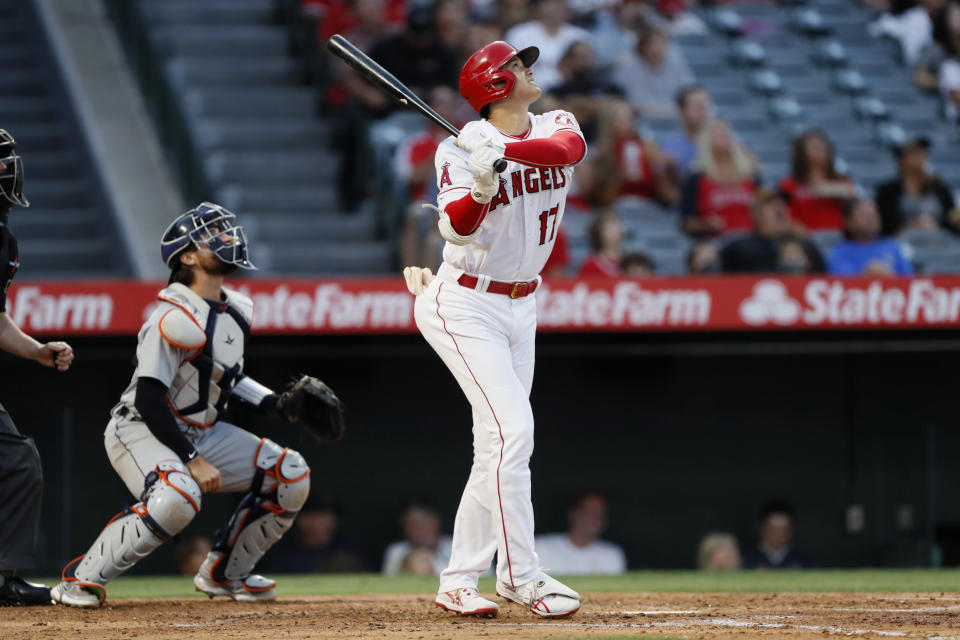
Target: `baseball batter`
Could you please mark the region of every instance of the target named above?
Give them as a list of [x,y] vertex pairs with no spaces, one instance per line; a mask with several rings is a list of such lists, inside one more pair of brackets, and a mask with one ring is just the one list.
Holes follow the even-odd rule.
[[[478,579],[497,554],[497,593],[545,618],[573,615],[581,606],[578,593],[542,572],[534,546],[534,521],[529,464],[534,444],[534,421],[529,399],[535,362],[536,296],[540,272],[551,252],[563,215],[574,167],[586,155],[586,144],[573,115],[559,110],[534,116],[527,109],[541,95],[530,68],[540,54],[536,46],[520,50],[501,40],[481,48],[465,63],[459,78],[460,93],[483,118],[466,125],[457,139],[449,138],[439,145],[435,158],[438,186],[439,227],[446,243],[437,276],[416,267],[404,270],[409,289],[416,294],[415,317],[418,328],[455,377],[473,409],[474,463],[456,515],[450,564],[441,575],[436,605],[464,615],[496,615],[499,606],[477,593]],[[506,171],[498,175],[492,167],[501,157],[509,160]]]
[[157,306],[139,331],[136,364],[132,380],[113,409],[104,436],[109,461],[138,502],[110,520],[86,554],[69,562],[50,595],[54,602],[80,607],[99,607],[106,598],[105,585],[183,529],[200,510],[202,494],[219,491],[246,493],[227,525],[216,534],[216,542],[193,580],[196,589],[209,595],[248,601],[275,599],[275,582],[252,572],[257,562],[288,530],[310,491],[310,470],[302,455],[219,419],[232,396],[291,422],[302,421],[320,436],[336,440],[343,432],[342,408],[336,396],[321,382],[306,375],[280,395],[243,374],[244,356],[253,310],[251,299],[222,286],[224,277],[238,268],[253,269],[243,228],[235,225],[236,216],[221,206],[205,202],[173,221],[162,236],[161,255],[171,270],[169,286],[159,292]]

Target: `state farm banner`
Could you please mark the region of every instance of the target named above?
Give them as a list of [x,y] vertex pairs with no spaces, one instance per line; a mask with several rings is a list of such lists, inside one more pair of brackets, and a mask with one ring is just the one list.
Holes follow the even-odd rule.
[[[929,277],[890,279],[719,276],[694,278],[556,280],[545,283],[537,292],[539,328],[545,331],[610,331],[771,330],[897,328],[926,328],[960,326],[960,277]],[[264,334],[414,333],[413,299],[400,278],[386,279],[289,280],[243,279],[230,285],[255,300],[254,332]],[[8,293],[8,312],[24,330],[40,335],[133,335],[156,304],[156,295],[165,283],[129,281],[87,281],[67,282],[23,281],[13,285]]]

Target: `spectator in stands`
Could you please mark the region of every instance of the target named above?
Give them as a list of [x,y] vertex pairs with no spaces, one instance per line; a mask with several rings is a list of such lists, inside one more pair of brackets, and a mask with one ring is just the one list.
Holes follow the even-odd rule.
[[713,109],[710,97],[706,89],[698,85],[689,85],[680,89],[677,93],[676,102],[683,130],[668,134],[662,139],[662,147],[665,153],[672,157],[681,171],[685,173],[689,171],[692,164],[696,157],[696,140],[704,124],[710,117]]
[[820,252],[810,241],[793,236],[788,209],[782,194],[770,188],[761,188],[755,193],[751,207],[753,226],[752,233],[735,239],[726,244],[720,253],[724,273],[774,273],[778,272],[795,273],[824,272],[826,268]]
[[608,10],[600,10],[595,13],[591,22],[586,28],[591,32],[597,58],[603,66],[611,66],[622,55],[635,50],[637,31],[647,24],[651,8],[644,2],[632,0],[615,2]]
[[941,226],[960,233],[960,210],[956,207],[951,189],[937,176],[927,172],[927,151],[931,143],[931,139],[921,136],[908,139],[894,150],[898,168],[898,176],[877,186],[876,199],[881,218],[883,235],[894,235],[907,228],[935,229]]
[[208,536],[202,535],[197,535],[188,540],[179,543],[173,550],[174,564],[179,575],[190,576],[196,575],[204,561],[208,552],[212,551],[212,542]]
[[945,114],[949,120],[955,124],[960,124],[960,3],[953,1],[946,8],[945,26],[947,31],[943,44],[948,58],[940,65],[938,84],[945,106]]
[[722,120],[714,119],[704,126],[697,139],[697,157],[692,166],[693,172],[686,180],[682,196],[681,209],[684,230],[695,236],[715,236],[725,232],[750,230],[751,226],[751,203],[755,192],[760,183],[759,171],[754,159],[733,137],[728,125]]
[[623,277],[639,279],[648,278],[654,276],[656,271],[656,265],[652,258],[645,253],[635,251],[624,254],[620,262],[620,270]]
[[434,565],[432,555],[429,550],[422,548],[415,548],[408,553],[403,559],[396,573],[400,574],[417,575],[437,575],[437,571]]
[[539,47],[540,53],[537,63],[536,81],[543,91],[548,92],[561,83],[562,79],[557,68],[560,59],[572,43],[578,41],[590,43],[592,39],[588,31],[568,23],[568,10],[565,0],[532,0],[532,8],[535,19],[514,26],[505,33],[505,40],[520,49],[529,46]]
[[619,58],[614,69],[613,81],[623,88],[631,105],[644,117],[661,118],[676,118],[678,114],[675,99],[680,88],[693,84],[695,79],[680,50],[670,45],[669,34],[661,27],[648,26],[638,33],[636,51],[624,55]]
[[691,275],[702,275],[718,273],[721,271],[720,257],[714,244],[709,241],[704,240],[696,242],[687,253],[686,264],[687,273]]
[[849,202],[845,207],[844,212],[846,238],[834,247],[829,259],[829,273],[836,275],[860,275],[874,277],[901,275],[913,275],[913,270],[898,242],[891,238],[880,238],[881,223],[879,214],[873,201],[867,198],[861,198]]
[[444,43],[435,30],[436,25],[434,12],[436,7],[431,4],[409,3],[408,8],[406,28],[400,33],[386,37],[375,44],[370,53],[371,57],[379,62],[400,81],[421,95],[434,86],[443,85],[453,88],[458,86],[459,69],[454,51]]
[[772,569],[801,569],[810,568],[812,564],[808,559],[794,551],[791,546],[796,528],[797,517],[795,509],[787,501],[775,500],[764,505],[760,511],[758,521],[759,540],[756,548],[748,550],[742,555],[742,568],[751,569],[765,568]]
[[[423,265],[435,268],[439,261],[443,242],[436,225],[436,214],[433,210],[422,207],[422,203],[436,203],[437,191],[434,162],[435,152],[438,146],[450,134],[438,125],[431,123],[423,133],[414,134],[398,147],[394,159],[394,176],[406,186],[407,196],[401,250],[402,263]],[[445,86],[433,87],[428,96],[428,104],[447,120],[456,123],[458,119],[456,112],[457,106],[461,101],[457,93]]]
[[729,571],[741,569],[741,556],[736,537],[729,533],[719,532],[711,532],[702,539],[697,550],[697,568],[701,570],[714,571]]
[[591,142],[596,138],[599,116],[609,97],[624,97],[620,88],[609,82],[605,70],[598,66],[590,45],[581,41],[574,41],[568,48],[558,63],[558,70],[562,81],[549,92],[561,101],[564,109],[573,113],[586,139]]
[[934,16],[942,7],[946,0],[921,0],[918,5],[898,15],[885,14],[869,25],[869,32],[875,36],[887,36],[897,40],[901,47],[901,53],[904,60],[908,65],[913,66],[919,58],[922,50],[932,39],[932,29]]
[[465,0],[437,0],[434,15],[435,29],[443,43],[452,50],[456,50],[465,37],[469,19],[467,8]]
[[622,257],[622,244],[625,233],[618,214],[612,209],[606,209],[597,214],[589,228],[589,238],[592,252],[581,264],[578,275],[582,277],[607,277],[614,278],[620,275],[620,261]]
[[567,511],[568,528],[566,532],[536,536],[535,545],[541,564],[557,575],[618,574],[625,572],[627,567],[626,557],[621,547],[611,542],[600,539],[608,524],[608,499],[600,492],[586,492],[574,497]]
[[916,86],[925,91],[937,92],[939,88],[939,68],[948,57],[947,51],[952,49],[948,22],[954,0],[943,4],[932,16],[932,39],[921,49],[913,65],[913,78]]
[[833,145],[825,133],[818,129],[812,129],[805,132],[794,141],[792,152],[792,168],[791,175],[783,178],[778,187],[788,197],[791,219],[796,223],[811,231],[826,230],[839,230],[843,228],[842,209],[844,201],[856,196],[856,186],[850,179],[838,173],[835,166],[835,155]]
[[334,573],[357,572],[366,570],[365,562],[349,543],[339,537],[337,532],[342,509],[333,500],[331,496],[320,493],[314,493],[309,498],[299,513],[294,525],[296,537],[293,545],[278,549],[271,555],[269,570],[280,573]]
[[[515,26],[527,22],[531,19],[530,14],[530,3],[526,0],[496,0],[497,8],[495,13],[495,17],[499,29],[501,33],[505,33]],[[485,44],[490,41],[482,43]]]
[[424,502],[416,501],[409,504],[400,515],[400,523],[404,539],[390,544],[385,551],[382,572],[387,575],[399,573],[404,562],[412,552],[420,550],[429,554],[433,575],[439,575],[449,562],[451,550],[451,536],[442,534],[442,520],[438,509]]
[[667,205],[675,205],[680,199],[677,171],[672,159],[661,151],[653,140],[644,139],[639,135],[630,106],[623,100],[612,100],[607,103],[601,116],[597,158],[600,168],[595,196],[600,202],[607,203],[624,196],[637,197]]

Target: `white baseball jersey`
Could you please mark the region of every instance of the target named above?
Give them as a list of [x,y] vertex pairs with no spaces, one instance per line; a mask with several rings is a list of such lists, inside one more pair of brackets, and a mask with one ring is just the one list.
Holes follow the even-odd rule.
[[[535,279],[550,256],[564,212],[566,196],[570,188],[574,169],[573,165],[562,167],[533,167],[509,160],[507,168],[501,175],[499,192],[491,199],[489,211],[479,227],[479,232],[470,244],[460,246],[447,242],[443,252],[444,262],[457,270],[502,281],[522,281]],[[439,145],[435,157],[438,185],[438,205],[440,209],[469,193],[474,181],[468,167],[469,154],[455,145],[455,138],[449,137]],[[549,137],[558,131],[569,130],[583,136],[573,114],[557,110],[538,115],[529,114],[531,126],[525,135],[517,137],[498,132],[502,143]]]

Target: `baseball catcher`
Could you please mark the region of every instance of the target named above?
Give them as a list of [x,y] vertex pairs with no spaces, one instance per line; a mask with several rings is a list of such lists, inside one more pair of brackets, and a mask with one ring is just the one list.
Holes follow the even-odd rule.
[[299,422],[321,441],[334,441],[344,434],[343,406],[331,389],[315,378],[304,375],[279,394],[243,374],[245,346],[249,338],[253,307],[250,299],[223,286],[223,278],[238,268],[252,269],[244,229],[236,224],[236,215],[218,205],[205,202],[172,221],[161,239],[161,255],[171,271],[169,285],[158,293],[158,305],[139,331],[135,374],[112,412],[103,438],[110,462],[138,502],[112,518],[86,553],[66,564],[61,582],[50,591],[54,602],[79,607],[99,607],[106,598],[105,585],[180,531],[199,513],[203,494],[221,491],[246,494],[225,527],[215,533],[215,543],[193,580],[197,591],[249,602],[276,599],[275,582],[252,572],[256,564],[289,528],[310,493],[310,469],[301,454],[220,419],[232,397],[291,422]]
[[[50,605],[50,596],[48,587],[27,582],[17,575],[15,570],[34,567],[34,553],[39,525],[43,477],[39,453],[32,439],[21,434],[4,408],[0,404],[0,605]],[[6,311],[6,292],[19,266],[18,243],[8,225],[8,216],[14,206],[28,207],[29,203],[23,192],[23,166],[21,158],[17,153],[15,140],[6,130],[0,129],[0,349],[65,372],[73,362],[73,350],[64,342],[40,343],[24,333]]]

